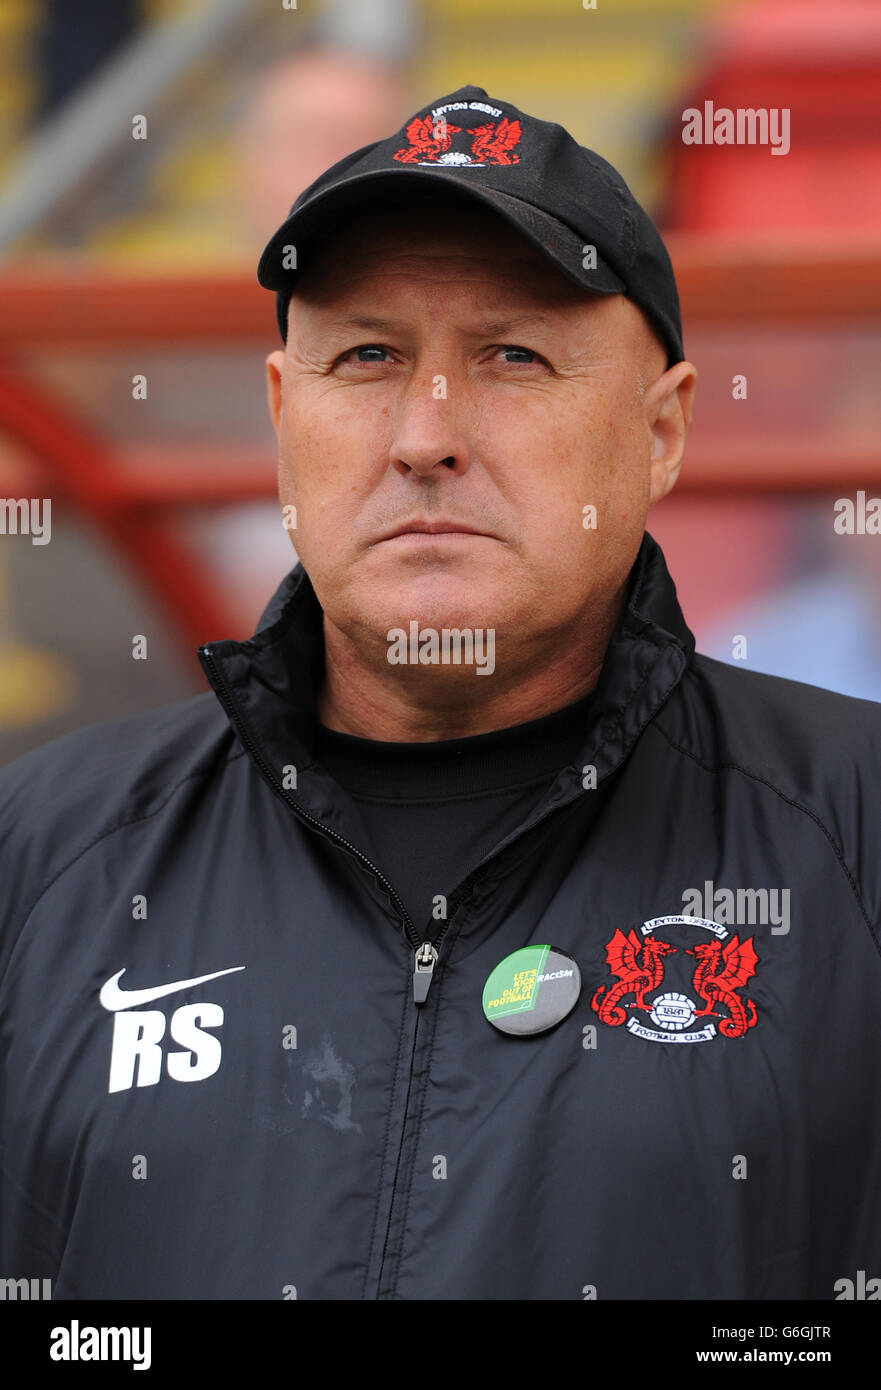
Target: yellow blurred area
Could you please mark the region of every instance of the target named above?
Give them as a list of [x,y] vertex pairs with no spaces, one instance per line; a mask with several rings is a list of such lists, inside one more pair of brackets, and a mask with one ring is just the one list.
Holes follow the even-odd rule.
[[41,722],[64,710],[71,704],[78,687],[73,664],[58,656],[50,648],[41,648],[13,640],[0,640],[0,728],[12,730]]

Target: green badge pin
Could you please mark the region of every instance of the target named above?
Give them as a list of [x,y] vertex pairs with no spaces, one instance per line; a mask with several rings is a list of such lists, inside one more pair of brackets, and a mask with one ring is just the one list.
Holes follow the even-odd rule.
[[490,1023],[502,1032],[522,1036],[540,1033],[552,1027],[568,1015],[575,1006],[581,990],[581,974],[576,962],[568,953],[547,944],[524,947],[506,957],[491,972],[484,987],[482,1001],[484,1014]]

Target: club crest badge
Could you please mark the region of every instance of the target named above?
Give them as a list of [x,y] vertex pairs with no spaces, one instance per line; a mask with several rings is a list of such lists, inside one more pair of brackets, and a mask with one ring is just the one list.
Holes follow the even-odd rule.
[[[519,120],[506,118],[500,109],[482,103],[459,102],[439,107],[424,117],[415,117],[406,127],[407,145],[393,153],[393,159],[405,164],[462,168],[494,165],[511,165],[519,163],[519,154],[514,151],[520,141],[522,132]],[[446,111],[462,111],[461,115],[448,121]],[[476,115],[477,124],[471,125],[469,119],[474,120]],[[463,124],[452,123],[462,119]],[[501,119],[487,119],[493,116]]]
[[[757,1024],[756,1004],[742,992],[756,971],[758,960],[752,937],[742,941],[717,922],[692,916],[664,916],[646,922],[626,934],[618,928],[606,945],[606,963],[617,982],[602,984],[595,990],[591,1006],[601,1021],[611,1027],[625,1026],[630,1033],[649,1041],[665,1043],[697,1043],[711,1041],[718,1036],[730,1039],[742,1038]],[[695,929],[710,935],[695,939]]]

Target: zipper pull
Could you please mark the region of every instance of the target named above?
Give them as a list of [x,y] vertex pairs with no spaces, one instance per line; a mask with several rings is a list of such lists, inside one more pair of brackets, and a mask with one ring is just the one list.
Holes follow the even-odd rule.
[[423,942],[415,953],[415,968],[413,978],[414,1001],[418,1006],[425,1002],[432,978],[434,967],[438,957],[438,951],[428,942]]

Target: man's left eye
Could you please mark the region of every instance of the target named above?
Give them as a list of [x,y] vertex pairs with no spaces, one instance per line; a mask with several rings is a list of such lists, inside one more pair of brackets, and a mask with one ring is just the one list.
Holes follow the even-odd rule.
[[[523,356],[535,360],[539,360],[538,354],[533,350],[515,345],[504,345],[498,350],[505,354],[521,354],[520,361],[523,362]],[[526,365],[530,365],[527,361]]]
[[375,362],[379,361],[381,357],[387,355],[387,351],[382,345],[374,344],[363,344],[351,349],[342,356],[349,357],[353,354],[377,354],[380,356],[375,356],[357,357],[356,360],[362,362]]

